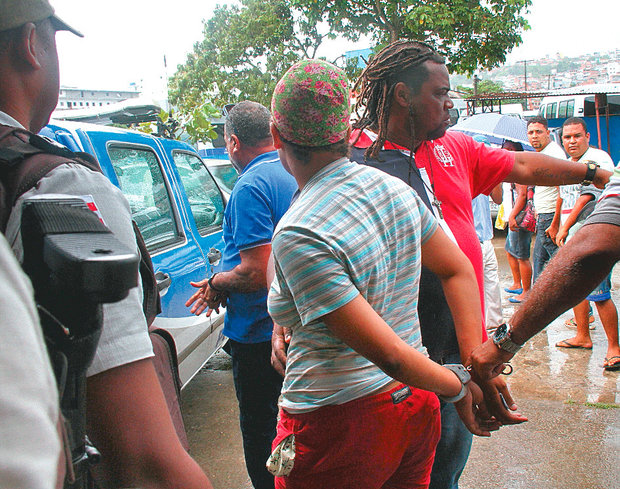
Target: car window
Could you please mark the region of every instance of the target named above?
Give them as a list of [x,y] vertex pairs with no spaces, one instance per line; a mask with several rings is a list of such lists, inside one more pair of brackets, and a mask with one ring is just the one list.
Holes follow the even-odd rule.
[[553,102],[555,103],[548,104],[546,108],[546,117],[547,119],[551,119],[556,117],[556,111],[557,103]]
[[224,203],[218,186],[200,158],[194,154],[183,152],[174,152],[173,157],[189,202],[192,213],[199,233],[203,236],[220,228],[222,224],[224,211]]
[[564,101],[559,102],[558,114],[558,118],[566,118],[567,116],[567,112],[568,100]]
[[228,194],[232,193],[233,186],[238,178],[238,174],[234,167],[229,163],[220,163],[213,165],[207,164],[209,170],[222,190]]
[[123,193],[129,202],[133,218],[136,222],[143,236],[149,252],[153,252],[163,248],[181,239],[172,208],[171,199],[157,158],[153,151],[149,149],[113,145],[108,147],[108,152],[121,189]]

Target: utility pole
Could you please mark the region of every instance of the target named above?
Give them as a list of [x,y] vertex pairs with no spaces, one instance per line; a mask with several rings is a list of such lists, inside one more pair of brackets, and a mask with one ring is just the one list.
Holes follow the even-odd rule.
[[524,67],[524,82],[525,102],[525,110],[528,110],[528,101],[527,92],[528,88],[527,83],[527,62],[531,62],[536,60],[523,60],[521,61],[516,62],[519,63],[523,63]]

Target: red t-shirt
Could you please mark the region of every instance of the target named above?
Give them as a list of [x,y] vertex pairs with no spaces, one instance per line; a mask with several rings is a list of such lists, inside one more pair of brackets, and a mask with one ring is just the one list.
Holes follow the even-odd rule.
[[[455,131],[448,131],[443,137],[436,140],[423,142],[415,153],[415,161],[418,168],[424,168],[433,187],[435,195],[440,202],[444,217],[455,237],[458,245],[472,263],[477,277],[482,307],[484,312],[483,267],[481,247],[475,230],[471,200],[480,194],[489,194],[496,185],[503,181],[513,168],[515,157],[513,152],[487,146],[462,133]],[[360,148],[367,148],[373,143],[369,136],[363,133],[354,146]],[[386,141],[383,149],[406,149]],[[354,131],[351,137],[351,142],[355,140],[360,131]]]

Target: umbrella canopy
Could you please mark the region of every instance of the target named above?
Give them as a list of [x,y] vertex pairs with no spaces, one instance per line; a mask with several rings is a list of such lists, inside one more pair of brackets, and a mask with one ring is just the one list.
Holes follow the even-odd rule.
[[529,149],[533,149],[530,145],[527,136],[527,122],[519,117],[495,113],[485,113],[474,115],[458,123],[449,129],[463,132],[469,135],[482,134],[489,136],[491,143],[500,144],[506,139],[521,143]]

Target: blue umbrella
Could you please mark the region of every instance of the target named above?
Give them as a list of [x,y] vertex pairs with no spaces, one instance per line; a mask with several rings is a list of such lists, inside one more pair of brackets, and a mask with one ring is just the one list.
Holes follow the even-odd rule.
[[528,150],[533,150],[529,143],[527,136],[527,122],[523,119],[517,116],[506,115],[497,113],[485,113],[474,115],[458,123],[449,129],[463,132],[471,136],[478,134],[482,134],[488,136],[491,143],[500,144],[507,139],[513,141],[522,143]]

